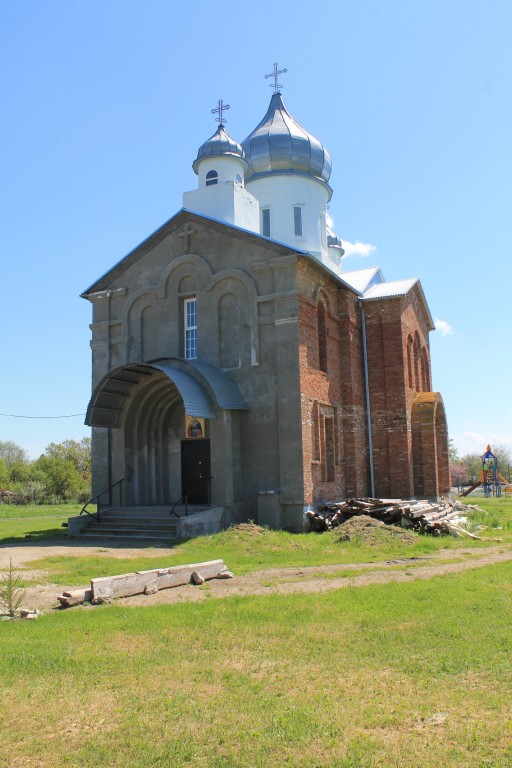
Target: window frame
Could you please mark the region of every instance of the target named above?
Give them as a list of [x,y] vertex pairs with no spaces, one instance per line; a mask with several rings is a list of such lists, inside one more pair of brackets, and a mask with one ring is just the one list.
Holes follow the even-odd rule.
[[206,173],[205,180],[205,186],[210,186],[219,184],[218,183],[218,177],[219,179],[218,173],[216,170],[212,169]]
[[271,237],[271,218],[270,207],[266,207],[261,209],[261,234],[266,237]]
[[302,205],[293,205],[294,223],[294,233],[295,237],[303,237],[303,228]]
[[[185,360],[190,360],[197,359],[197,342],[198,338],[197,333],[197,297],[193,296],[183,300],[183,320],[184,324],[183,331],[184,356]],[[193,307],[192,312],[188,310]]]

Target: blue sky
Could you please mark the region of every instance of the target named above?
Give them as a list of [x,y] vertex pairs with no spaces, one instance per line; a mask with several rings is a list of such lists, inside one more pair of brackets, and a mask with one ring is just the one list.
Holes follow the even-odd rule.
[[[333,159],[331,214],[337,235],[349,243],[372,245],[345,259],[347,270],[379,265],[388,280],[420,276],[433,315],[445,329],[431,334],[433,387],[444,395],[450,434],[461,451],[483,452],[487,443],[512,445],[510,320],[512,299],[509,230],[512,208],[511,3],[507,0],[339,0],[311,3],[300,0],[216,5],[202,0],[184,4],[161,0],[3,0],[0,6],[0,93],[3,116],[0,126],[1,354],[0,413],[28,416],[59,416],[84,413],[90,394],[90,306],[78,294],[181,207],[183,192],[197,186],[191,166],[199,146],[216,129],[211,111],[220,97],[229,103],[227,130],[241,142],[265,114],[272,89],[264,78],[276,61],[289,72],[282,76],[284,102],[293,116],[327,146]],[[36,458],[49,442],[89,435],[82,418],[25,419],[0,416],[0,440],[14,440]]]

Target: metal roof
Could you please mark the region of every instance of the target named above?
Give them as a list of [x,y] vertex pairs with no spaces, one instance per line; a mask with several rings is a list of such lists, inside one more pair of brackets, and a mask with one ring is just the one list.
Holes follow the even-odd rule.
[[418,281],[418,278],[411,278],[398,281],[380,283],[369,288],[369,290],[364,293],[363,301],[367,301],[377,299],[398,297],[406,295]]
[[[166,375],[183,401],[187,414],[207,418],[216,418],[215,407],[209,392],[219,407],[225,409],[246,409],[247,407],[235,383],[221,370],[201,361],[186,361],[176,358],[167,359],[124,366],[116,369],[106,376],[94,390],[87,411],[85,423],[90,426],[117,427],[121,424],[125,400],[128,396],[133,386],[137,384],[145,377],[151,376],[159,372]],[[208,388],[192,374],[182,368],[192,367],[204,380]]]
[[200,373],[209,385],[216,401],[219,407],[228,410],[246,410],[247,406],[237,386],[222,369],[216,367],[203,361],[197,360],[190,360],[186,362]]
[[329,153],[320,141],[303,129],[289,113],[284,104],[281,93],[273,93],[268,110],[261,122],[242,143],[249,169],[245,175],[246,182],[256,176],[288,172],[310,175],[326,183],[329,179],[332,165]]
[[341,272],[343,279],[357,291],[364,294],[371,286],[384,282],[384,278],[379,267],[372,267],[363,269],[345,272]]
[[199,148],[197,156],[193,164],[193,169],[196,174],[198,171],[198,166],[200,161],[206,158],[212,157],[227,156],[237,157],[245,161],[244,152],[242,148],[226,131],[223,125],[220,125],[214,134]]

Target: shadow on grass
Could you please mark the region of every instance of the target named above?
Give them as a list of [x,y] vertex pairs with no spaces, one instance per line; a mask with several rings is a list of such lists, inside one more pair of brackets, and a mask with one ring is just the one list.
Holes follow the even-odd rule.
[[96,547],[112,549],[177,549],[182,542],[174,541],[166,543],[149,545],[145,542],[135,540],[128,542],[103,537],[82,539],[69,538],[65,530],[57,528],[50,528],[45,530],[27,531],[22,538],[18,537],[8,537],[0,538],[0,548],[7,547],[59,547],[74,548],[78,549]]

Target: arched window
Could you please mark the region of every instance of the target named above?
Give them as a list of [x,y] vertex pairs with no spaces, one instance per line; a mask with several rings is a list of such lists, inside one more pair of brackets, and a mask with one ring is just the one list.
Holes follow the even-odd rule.
[[420,362],[421,348],[419,335],[416,331],[414,339],[414,378],[415,388],[416,392],[419,392],[421,387],[420,380]]
[[312,459],[319,462],[321,460],[320,443],[320,429],[319,406],[318,401],[314,401],[312,408]]
[[407,364],[408,380],[408,384],[409,388],[413,388],[414,385],[413,380],[413,338],[409,334],[407,344]]
[[327,373],[327,340],[326,317],[326,313],[325,306],[322,301],[319,301],[317,308],[317,319],[318,341],[319,369]]
[[423,348],[421,354],[421,365],[422,387],[422,391],[427,392],[430,390],[430,375],[428,357],[427,352],[425,348]]
[[211,170],[207,172],[206,177],[206,186],[215,185],[218,183],[218,175],[217,171],[213,170]]

